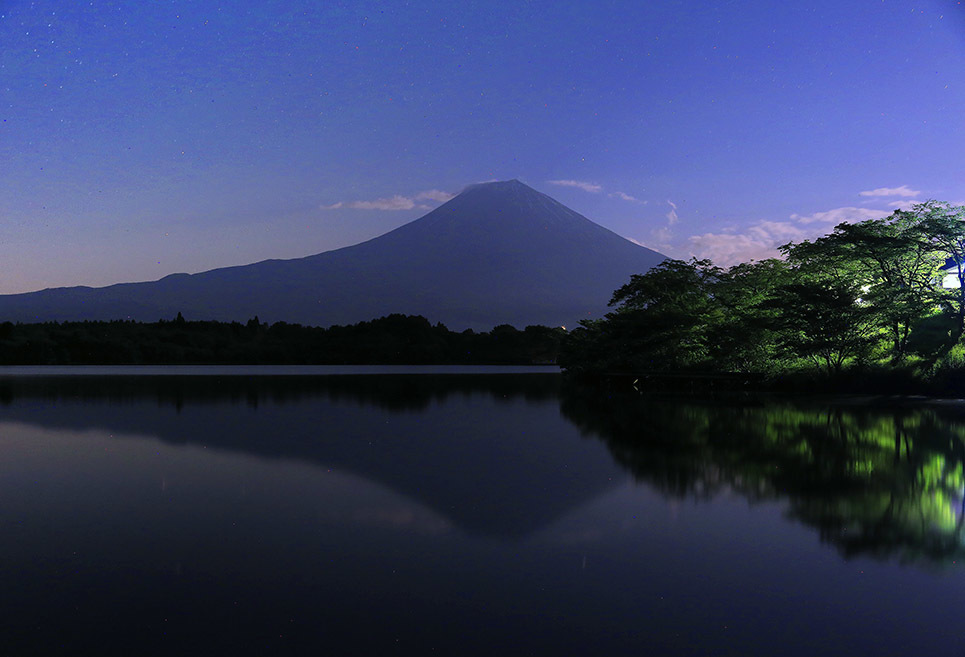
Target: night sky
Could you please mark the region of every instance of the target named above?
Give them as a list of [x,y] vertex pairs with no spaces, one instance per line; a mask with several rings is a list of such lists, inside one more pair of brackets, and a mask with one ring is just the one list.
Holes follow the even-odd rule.
[[0,294],[75,284],[104,285],[276,258],[300,257],[360,242],[419,217],[470,183],[515,177],[626,237],[675,257],[704,256],[723,264],[772,255],[775,245],[824,233],[840,221],[883,216],[895,208],[931,198],[965,204],[965,6],[955,0],[695,1],[340,2],[270,1],[77,2],[0,0]]

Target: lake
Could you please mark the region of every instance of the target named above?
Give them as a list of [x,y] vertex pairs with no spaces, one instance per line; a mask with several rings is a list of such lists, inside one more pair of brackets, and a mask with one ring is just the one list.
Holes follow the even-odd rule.
[[641,396],[633,390],[585,390],[564,385],[552,370],[300,369],[0,369],[0,601],[0,654],[625,655],[965,655],[958,612],[964,608],[965,404],[872,402],[868,400],[706,401]]

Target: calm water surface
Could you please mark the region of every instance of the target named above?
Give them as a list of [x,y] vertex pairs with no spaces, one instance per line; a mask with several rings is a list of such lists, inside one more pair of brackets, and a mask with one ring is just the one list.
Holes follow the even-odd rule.
[[965,654],[959,621],[965,606],[963,511],[965,413],[955,404],[884,408],[854,403],[703,403],[561,388],[557,374],[443,374],[314,375],[142,372],[136,376],[87,372],[71,376],[6,371],[0,378],[0,654],[333,654],[760,655]]

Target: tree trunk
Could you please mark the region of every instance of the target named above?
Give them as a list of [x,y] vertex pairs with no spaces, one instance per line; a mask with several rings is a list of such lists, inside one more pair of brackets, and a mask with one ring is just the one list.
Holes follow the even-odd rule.
[[957,329],[960,336],[965,328],[965,271],[959,271],[958,277],[960,285],[958,295]]

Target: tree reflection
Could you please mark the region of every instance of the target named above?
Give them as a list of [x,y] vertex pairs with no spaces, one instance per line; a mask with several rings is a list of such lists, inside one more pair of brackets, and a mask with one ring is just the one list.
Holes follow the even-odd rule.
[[640,396],[634,393],[603,393],[571,388],[563,393],[562,412],[585,432],[598,436],[607,444],[615,459],[640,480],[673,497],[709,498],[723,491],[734,490],[752,500],[787,500],[789,516],[817,529],[822,541],[832,544],[846,557],[864,555],[907,562],[946,563],[963,555],[965,423],[957,409],[923,406],[886,407],[852,401],[797,403],[788,402],[727,404]]
[[179,410],[186,405],[203,405],[242,404],[253,407],[263,404],[288,404],[319,399],[373,406],[392,412],[420,411],[453,395],[483,394],[506,399],[521,397],[529,401],[546,401],[556,397],[559,386],[559,375],[538,373],[509,376],[498,374],[430,374],[416,375],[414,374],[275,375],[140,375],[0,376],[0,406],[8,405],[19,399],[42,399],[50,402],[79,401],[113,404],[155,401],[161,406],[173,406]]

